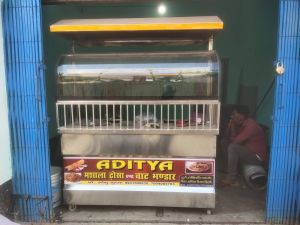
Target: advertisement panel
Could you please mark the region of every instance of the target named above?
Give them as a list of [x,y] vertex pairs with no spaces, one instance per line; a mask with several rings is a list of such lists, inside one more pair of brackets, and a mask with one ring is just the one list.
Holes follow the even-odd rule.
[[144,185],[167,186],[186,186],[201,187],[214,186],[215,163],[214,159],[204,159],[156,158],[119,158],[85,157],[64,157],[64,182],[69,185],[76,184],[118,185]]

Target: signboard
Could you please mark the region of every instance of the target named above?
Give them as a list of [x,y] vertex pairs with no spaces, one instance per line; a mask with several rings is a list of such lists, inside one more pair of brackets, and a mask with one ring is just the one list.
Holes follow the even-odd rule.
[[213,159],[185,159],[163,158],[111,158],[89,157],[64,157],[64,180],[65,184],[87,184],[110,185],[138,185],[171,186],[192,186],[197,187],[210,186],[214,186],[215,163]]

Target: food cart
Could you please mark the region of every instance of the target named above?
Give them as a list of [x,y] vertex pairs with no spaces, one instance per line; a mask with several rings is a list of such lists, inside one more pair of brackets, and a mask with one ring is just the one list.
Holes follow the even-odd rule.
[[64,200],[71,210],[76,208],[76,205],[116,205],[205,208],[209,214],[215,206],[215,172],[216,138],[219,132],[220,104],[219,100],[221,75],[219,58],[216,52],[212,50],[213,34],[224,26],[219,17],[185,17],[179,18],[74,20],[61,21],[51,26],[51,30],[79,42],[103,44],[162,43],[207,43],[209,47],[207,51],[175,52],[113,53],[107,54],[72,54],[60,56],[57,68],[57,78],[58,100],[56,104],[57,124],[61,139],[64,167],[64,185],[63,192]]

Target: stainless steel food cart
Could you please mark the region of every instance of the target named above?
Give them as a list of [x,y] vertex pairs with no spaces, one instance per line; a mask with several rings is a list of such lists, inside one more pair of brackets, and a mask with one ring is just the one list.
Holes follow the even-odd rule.
[[[58,130],[61,134],[61,143],[64,162],[64,201],[71,206],[80,205],[117,205],[179,207],[191,207],[211,209],[215,207],[215,172],[216,138],[219,132],[220,92],[220,63],[217,53],[212,50],[211,32],[223,28],[223,22],[218,17],[187,17],[185,18],[162,18],[151,20],[146,19],[63,21],[51,26],[51,30],[67,36],[71,34],[76,40],[86,40],[93,36],[93,40],[105,42],[107,38],[114,43],[123,43],[132,40],[132,32],[136,34],[136,38],[145,42],[145,34],[140,35],[139,31],[148,32],[147,38],[151,37],[157,41],[169,41],[175,39],[160,39],[174,33],[183,42],[201,37],[208,41],[210,51],[137,53],[85,54],[75,54],[65,55],[60,58],[57,69],[57,80],[58,98],[56,109]],[[116,30],[122,34],[115,35]],[[85,38],[77,34],[81,32]],[[161,30],[164,33],[154,33]],[[116,39],[121,36],[122,41]]]

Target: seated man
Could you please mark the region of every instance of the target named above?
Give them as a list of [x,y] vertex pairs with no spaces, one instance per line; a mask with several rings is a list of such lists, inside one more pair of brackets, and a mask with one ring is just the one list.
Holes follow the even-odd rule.
[[264,131],[256,121],[248,116],[249,112],[246,106],[239,105],[235,107],[231,115],[231,119],[228,125],[228,130],[229,144],[227,150],[228,157],[227,172],[227,179],[222,182],[229,185],[236,183],[236,178],[238,167],[238,163],[240,162],[249,164],[262,165],[266,158],[266,154],[267,148],[265,136]]

